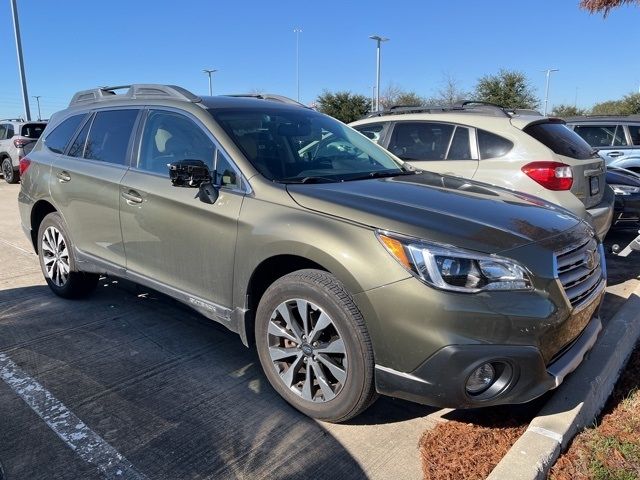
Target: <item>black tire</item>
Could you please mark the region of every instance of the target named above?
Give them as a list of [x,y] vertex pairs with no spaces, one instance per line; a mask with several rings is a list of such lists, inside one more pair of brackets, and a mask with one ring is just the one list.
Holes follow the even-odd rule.
[[[47,215],[41,223],[38,232],[38,251],[41,268],[48,285],[55,294],[63,298],[72,299],[87,297],[97,286],[99,275],[78,271],[71,242],[63,220],[59,213],[54,212]],[[53,267],[53,272],[49,267],[52,263],[61,264],[51,259],[56,257],[51,253],[51,249],[47,247],[51,243],[48,239],[55,238],[54,244],[61,238],[62,242],[58,244],[66,247],[58,257],[66,267]],[[59,233],[60,237],[56,236],[55,232]]]
[[3,174],[5,181],[10,184],[14,184],[18,183],[19,179],[19,172],[13,168],[12,162],[10,158],[6,157],[2,160],[0,167]]
[[[324,271],[307,269],[294,272],[280,278],[269,287],[261,298],[256,315],[255,329],[256,347],[264,372],[272,386],[284,399],[301,412],[313,418],[331,422],[342,422],[358,415],[370,406],[377,397],[374,384],[374,358],[372,344],[362,316],[351,296],[342,283],[329,273]],[[292,305],[299,300],[303,306],[307,304],[308,331],[316,331],[317,337],[310,336],[296,346],[293,341],[283,347],[278,342],[286,339],[279,334],[275,336],[269,332],[270,323],[283,320],[275,310],[285,305]],[[347,375],[343,382],[332,376],[332,372],[320,358],[328,359],[321,349],[333,343],[336,339],[342,341],[345,356],[332,357]],[[320,387],[320,378],[314,369],[320,366],[323,378],[332,380],[336,388],[334,397],[328,399]],[[273,360],[270,350],[280,348],[299,352],[282,362]],[[299,365],[293,370],[293,378],[297,378],[298,390],[286,385],[282,376],[295,365]],[[318,318],[324,312],[330,319],[329,327],[320,330]],[[302,394],[307,377],[314,392],[308,400]],[[294,305],[289,312],[298,315],[299,307]],[[305,326],[296,333],[303,334]],[[305,364],[297,363],[301,357]],[[322,341],[314,342],[315,337]]]

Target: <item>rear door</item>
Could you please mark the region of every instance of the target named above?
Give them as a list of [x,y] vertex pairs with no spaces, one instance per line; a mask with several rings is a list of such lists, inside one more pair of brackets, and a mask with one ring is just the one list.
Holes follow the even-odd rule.
[[[90,115],[82,117],[71,143],[60,151],[60,146],[49,143],[49,136],[44,139],[44,145],[59,154],[52,165],[51,197],[63,216],[75,246],[83,253],[121,267],[125,266],[125,259],[120,226],[119,209],[119,183],[129,167],[132,143],[132,135],[141,109],[135,108],[120,108],[97,111]],[[52,135],[57,132],[54,128]]]
[[395,155],[418,168],[443,174],[459,176],[472,179],[478,167],[478,159],[474,129],[461,125],[439,122],[405,121],[407,122],[397,122],[393,125],[386,148]]
[[587,209],[598,205],[602,200],[606,186],[606,171],[604,160],[596,153],[592,147],[575,132],[571,130],[561,121],[544,119],[546,120],[533,123],[524,128],[524,132],[530,135],[542,143],[554,153],[557,161],[571,166],[573,175],[572,193],[584,203]]

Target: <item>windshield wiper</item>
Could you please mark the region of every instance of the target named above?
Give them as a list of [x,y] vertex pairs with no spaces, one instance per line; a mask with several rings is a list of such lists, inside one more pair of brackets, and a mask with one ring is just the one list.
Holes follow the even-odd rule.
[[282,179],[282,182],[287,183],[297,183],[301,184],[320,183],[334,183],[342,180],[340,180],[319,176],[309,176],[301,178],[288,178]]
[[399,171],[374,171],[361,175],[349,178],[345,181],[350,181],[359,180],[390,177],[409,175],[415,175],[418,171],[402,170]]

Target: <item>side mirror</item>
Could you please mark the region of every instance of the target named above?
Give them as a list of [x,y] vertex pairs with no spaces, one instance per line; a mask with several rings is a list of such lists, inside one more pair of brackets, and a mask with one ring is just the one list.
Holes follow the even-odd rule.
[[169,175],[173,186],[178,187],[186,187],[197,188],[203,183],[210,182],[212,181],[210,172],[206,164],[200,160],[182,160],[168,164],[169,170]]
[[[200,160],[183,160],[169,164],[169,175],[173,186],[177,187],[198,188],[197,198],[204,203],[211,204],[215,203],[219,195],[218,187],[214,185],[211,173],[205,163]],[[214,171],[214,177],[216,176]]]

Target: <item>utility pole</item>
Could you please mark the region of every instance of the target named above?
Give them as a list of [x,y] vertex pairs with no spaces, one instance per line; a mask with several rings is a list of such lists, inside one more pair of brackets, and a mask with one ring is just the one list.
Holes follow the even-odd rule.
[[302,29],[296,26],[293,31],[296,35],[296,74],[297,96],[297,101],[300,102],[300,90],[299,67],[299,34],[302,33]]
[[15,38],[19,72],[20,75],[25,116],[27,121],[31,121],[29,104],[24,66],[22,49],[18,15],[16,0],[11,0],[11,5]]
[[37,103],[38,111],[38,121],[41,121],[41,117],[40,104],[39,99],[42,97],[39,95],[35,96],[32,96],[36,99]]
[[548,102],[549,85],[550,81],[550,74],[553,72],[557,72],[560,70],[558,69],[547,69],[542,72],[546,72],[546,83],[545,92],[544,107],[543,116],[547,116]]
[[381,64],[381,42],[388,41],[389,38],[382,37],[378,35],[373,35],[368,38],[375,40],[377,45],[376,54],[376,107],[375,105],[376,111],[380,111],[380,86]]
[[219,70],[213,69],[203,69],[203,72],[208,75],[209,97],[210,96],[212,96],[212,74],[218,71]]

